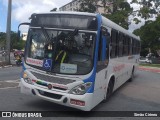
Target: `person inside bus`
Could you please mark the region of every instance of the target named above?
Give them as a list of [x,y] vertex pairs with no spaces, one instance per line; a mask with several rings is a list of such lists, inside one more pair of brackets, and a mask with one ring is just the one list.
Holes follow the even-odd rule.
[[55,58],[55,63],[68,63],[69,56],[68,51],[65,45],[64,46],[64,41],[63,43],[61,39],[59,42],[60,42],[59,47],[59,49],[57,49],[58,51]]

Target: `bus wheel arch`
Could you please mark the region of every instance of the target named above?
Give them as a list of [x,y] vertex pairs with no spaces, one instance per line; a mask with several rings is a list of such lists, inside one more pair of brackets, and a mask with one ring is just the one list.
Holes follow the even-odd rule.
[[128,81],[128,82],[132,82],[134,78],[135,68],[135,66],[133,66],[132,69],[131,76],[129,80]]
[[104,99],[104,102],[107,102],[111,95],[112,95],[114,87],[115,81],[115,77],[116,76],[112,75],[109,80],[107,88]]

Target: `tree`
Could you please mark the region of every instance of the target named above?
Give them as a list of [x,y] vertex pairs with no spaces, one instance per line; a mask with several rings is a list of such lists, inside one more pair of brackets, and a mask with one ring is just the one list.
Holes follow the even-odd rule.
[[[18,49],[19,50],[24,49],[25,45],[25,41],[22,40],[18,41],[17,38],[17,33],[12,31],[11,32],[11,50],[14,49]],[[0,49],[4,47],[5,47],[6,41],[6,33],[1,32],[0,35]]]
[[0,32],[0,50],[4,49],[5,47],[6,35],[6,33],[2,32]]
[[145,56],[146,54],[144,53],[148,53],[148,51],[150,48],[153,53],[154,53],[158,51],[159,49],[160,51],[160,16],[158,16],[156,20],[157,21],[150,21],[152,20],[146,21],[145,25],[138,29],[133,32],[135,34],[139,36],[140,36],[141,40],[142,54],[143,55]]
[[[129,3],[124,0],[82,0],[81,2],[79,11],[85,12],[89,12],[94,13],[96,12],[98,8],[103,7],[105,12],[107,8],[109,12],[105,13],[104,11],[103,15],[114,22],[127,29],[128,29],[129,24],[128,21],[128,16],[132,13],[133,9],[131,8]],[[110,8],[110,6],[113,6],[113,9]],[[101,4],[97,4],[100,2],[101,2]]]
[[105,16],[114,22],[126,29],[128,29],[129,24],[128,19],[129,15],[131,15],[133,10],[130,6],[131,5],[127,2],[124,1],[126,0],[112,0],[113,2],[113,12],[112,10],[111,14],[106,14]]
[[134,15],[134,17],[135,17],[137,18],[132,20],[135,21],[136,25],[137,23],[138,25],[139,21],[140,23],[142,18],[146,20],[150,19],[148,18],[153,18],[153,17],[158,15],[159,13],[160,15],[160,1],[158,0],[138,0],[140,1],[136,0],[132,0],[131,4],[132,3],[135,3],[140,6],[140,9],[135,11],[133,11]]
[[57,8],[53,8],[53,9],[49,11],[51,12],[57,11]]
[[81,2],[80,6],[80,10],[79,8],[78,11],[83,12],[95,13],[97,8],[96,6],[98,1],[99,0],[83,0],[79,1]]

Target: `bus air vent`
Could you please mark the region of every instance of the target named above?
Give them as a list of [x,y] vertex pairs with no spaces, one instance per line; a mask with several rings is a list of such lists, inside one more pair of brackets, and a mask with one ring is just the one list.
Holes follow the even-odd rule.
[[63,84],[66,85],[74,82],[77,80],[73,80],[60,78],[50,76],[41,74],[35,72],[31,72],[36,78],[42,80],[53,83]]

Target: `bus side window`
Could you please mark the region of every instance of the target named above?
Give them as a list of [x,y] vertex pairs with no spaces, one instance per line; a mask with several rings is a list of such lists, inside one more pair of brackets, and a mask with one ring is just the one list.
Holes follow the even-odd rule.
[[136,41],[133,37],[132,42],[132,54],[135,55],[136,53],[136,48],[135,47]]
[[112,28],[111,35],[111,45],[112,47],[110,55],[112,59],[113,58],[117,57],[117,43],[118,31],[117,31],[113,29]]
[[129,51],[129,55],[132,55],[132,38],[130,36],[129,41],[129,48],[128,46]]
[[101,55],[102,51],[102,36],[101,34],[99,41],[98,56],[98,61],[101,61],[102,59],[102,53]]
[[129,42],[129,36],[127,34],[124,39],[123,50],[123,55],[126,56],[128,55],[128,51],[130,50],[128,50]]
[[118,49],[119,48],[118,52],[118,56],[121,57],[122,57],[123,53],[123,43],[124,35],[125,34],[121,33],[119,35],[119,40],[118,47],[119,45]]

